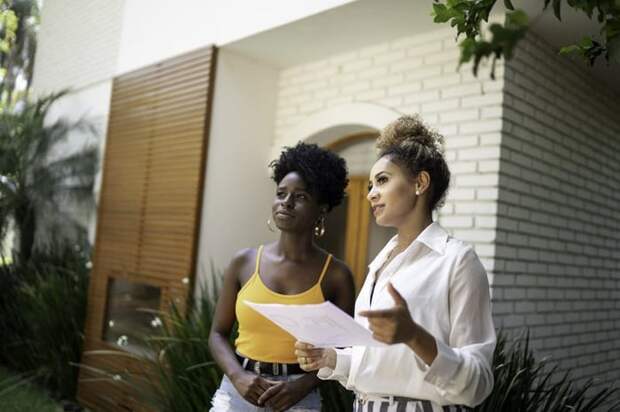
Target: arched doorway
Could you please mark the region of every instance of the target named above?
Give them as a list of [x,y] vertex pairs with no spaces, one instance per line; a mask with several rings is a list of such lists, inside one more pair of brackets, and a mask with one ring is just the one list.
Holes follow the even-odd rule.
[[349,170],[349,180],[344,201],[329,214],[326,223],[326,234],[318,241],[319,245],[346,262],[353,272],[356,290],[359,291],[365,279],[368,265],[385,244],[395,233],[394,229],[378,226],[371,214],[369,204],[366,198],[369,172],[376,159],[374,144],[379,132],[373,131],[348,135],[324,146],[342,156],[347,162]]

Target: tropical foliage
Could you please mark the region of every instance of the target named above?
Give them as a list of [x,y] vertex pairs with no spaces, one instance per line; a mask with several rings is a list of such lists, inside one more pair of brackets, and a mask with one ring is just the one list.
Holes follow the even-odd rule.
[[24,373],[49,389],[54,397],[62,399],[74,399],[77,386],[78,367],[72,366],[79,363],[82,347],[90,264],[87,242],[79,247],[66,245],[58,249],[35,253],[30,261],[22,262],[18,257],[13,264],[0,266],[0,359],[0,363],[13,371]]
[[482,412],[494,412],[498,411],[509,412],[587,412],[596,410],[604,405],[605,409],[598,410],[614,410],[620,403],[614,405],[609,403],[618,392],[618,389],[606,388],[593,391],[593,381],[588,381],[584,384],[578,384],[570,378],[569,372],[562,374],[558,373],[558,366],[554,364],[548,359],[537,360],[531,347],[529,333],[527,332],[508,341],[506,334],[499,333],[493,361],[495,385],[492,394],[479,406],[474,410]]
[[40,22],[38,0],[0,0],[0,112],[14,107],[16,102],[26,100],[32,80],[35,54],[37,42],[36,36]]
[[[51,106],[67,93],[61,92],[43,97],[33,102],[28,102],[18,111],[0,113],[0,237],[3,239],[12,220],[14,222],[19,240],[19,252],[23,261],[28,261],[35,245],[35,236],[42,221],[55,224],[56,228],[63,228],[66,233],[69,227],[77,231],[81,224],[68,206],[75,204],[87,210],[94,209],[93,187],[98,165],[98,149],[92,145],[84,147],[80,150],[65,154],[67,150],[65,144],[74,132],[95,136],[96,131],[90,122],[85,120],[71,121],[61,118],[50,124],[46,124]],[[57,236],[56,241],[63,240]]]
[[50,399],[46,395],[41,389],[30,384],[31,378],[23,375],[14,375],[0,368],[0,404],[3,412],[21,412],[25,411],[48,412],[60,412],[63,410],[61,406]]
[[[504,24],[494,23],[489,26],[490,38],[486,38],[481,27],[483,22],[487,22],[492,11],[497,4],[497,0],[435,0],[432,14],[436,23],[448,23],[457,30],[457,38],[462,35],[466,36],[460,43],[461,53],[460,64],[473,61],[473,71],[476,76],[480,62],[484,59],[492,59],[492,77],[496,60],[502,57],[510,59],[517,44],[524,36],[528,28],[528,15],[522,10],[516,9],[512,0],[503,0],[507,11]],[[578,55],[592,66],[601,55],[609,62],[620,64],[620,3],[616,0],[567,0],[566,5],[585,14],[591,19],[595,17],[601,25],[600,36],[593,35],[585,37],[577,44],[564,46],[560,52],[569,55]],[[559,21],[562,17],[562,0],[544,0],[544,9],[552,6],[554,14]]]

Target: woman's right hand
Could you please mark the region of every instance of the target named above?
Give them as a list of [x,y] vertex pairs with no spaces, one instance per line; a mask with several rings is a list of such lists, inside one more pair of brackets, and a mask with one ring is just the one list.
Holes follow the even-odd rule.
[[231,378],[231,381],[238,392],[243,398],[254,405],[259,406],[258,400],[265,391],[276,383],[271,382],[254,373],[245,370]]
[[297,360],[301,368],[302,369],[307,372],[314,371],[326,367],[334,370],[336,366],[336,357],[337,357],[335,349],[331,348],[318,348],[308,343],[297,341],[295,345],[295,355],[297,356]]

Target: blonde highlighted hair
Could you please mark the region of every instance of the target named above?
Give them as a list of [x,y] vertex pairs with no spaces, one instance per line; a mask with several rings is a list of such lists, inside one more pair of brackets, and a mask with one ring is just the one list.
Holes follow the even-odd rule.
[[450,172],[443,155],[444,151],[444,138],[437,132],[426,125],[418,115],[404,115],[387,125],[381,133],[376,143],[379,153],[379,157],[389,156],[391,161],[402,167],[414,178],[422,171],[429,173],[431,180],[431,194],[429,206],[432,211],[443,206],[450,179]]

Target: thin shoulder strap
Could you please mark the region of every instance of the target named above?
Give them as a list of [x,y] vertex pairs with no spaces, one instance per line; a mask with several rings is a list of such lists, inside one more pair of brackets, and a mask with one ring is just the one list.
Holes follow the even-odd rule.
[[326,273],[329,265],[332,259],[332,255],[330,253],[326,259],[326,260],[319,278],[318,283],[319,284],[321,284],[324,276],[325,276]]
[[254,274],[255,273],[257,274],[259,271],[261,254],[262,254],[263,245],[260,245],[257,252],[256,263]]

